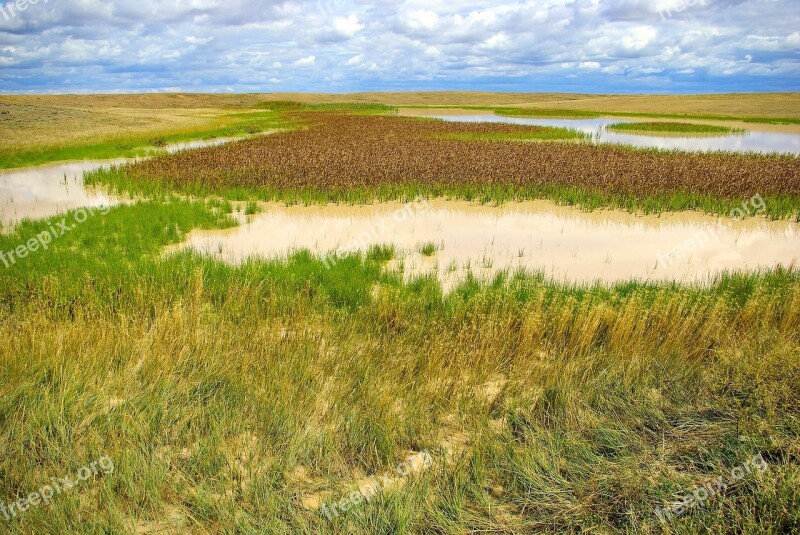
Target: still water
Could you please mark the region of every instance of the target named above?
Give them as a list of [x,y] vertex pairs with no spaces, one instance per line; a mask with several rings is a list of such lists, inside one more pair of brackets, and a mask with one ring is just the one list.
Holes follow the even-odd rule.
[[589,213],[543,201],[511,203],[496,208],[467,202],[436,200],[419,207],[389,203],[360,206],[284,206],[272,203],[265,205],[265,212],[245,219],[241,226],[220,231],[195,231],[177,249],[190,249],[236,265],[251,258],[280,258],[299,250],[308,250],[324,258],[328,265],[336,265],[338,252],[363,252],[375,244],[393,244],[398,252],[389,267],[402,270],[406,279],[421,275],[434,275],[447,290],[471,274],[487,280],[502,271],[524,270],[541,272],[553,280],[580,283],[597,281],[614,283],[627,280],[701,282],[722,271],[753,270],[781,265],[788,266],[800,259],[800,224],[752,218],[743,221],[687,213],[641,216],[615,211],[598,211]]
[[662,135],[619,133],[608,130],[608,126],[615,123],[633,122],[623,120],[603,118],[593,119],[555,119],[506,117],[488,114],[486,115],[462,115],[438,116],[439,119],[455,122],[490,122],[570,128],[589,134],[593,143],[620,144],[644,148],[675,149],[691,151],[727,151],[736,152],[787,153],[800,155],[800,134],[752,131],[737,134],[681,136],[677,135]]

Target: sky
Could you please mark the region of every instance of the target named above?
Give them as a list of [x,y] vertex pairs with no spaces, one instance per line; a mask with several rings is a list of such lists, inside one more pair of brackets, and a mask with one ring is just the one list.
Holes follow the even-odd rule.
[[184,0],[0,0],[0,93],[229,92],[334,92],[444,90],[598,93],[686,93],[800,91],[800,0],[549,0],[533,1],[419,0],[397,1],[328,0],[324,1]]

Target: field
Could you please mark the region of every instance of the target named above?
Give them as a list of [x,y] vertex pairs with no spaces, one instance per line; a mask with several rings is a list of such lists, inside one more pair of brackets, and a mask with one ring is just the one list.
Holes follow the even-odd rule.
[[[766,218],[797,220],[800,215],[800,163],[792,156],[661,151],[591,145],[576,131],[544,127],[458,123],[394,116],[398,105],[480,106],[650,113],[680,113],[800,119],[796,95],[664,97],[621,97],[447,93],[350,95],[345,105],[341,95],[196,95],[0,97],[14,114],[0,155],[8,166],[84,157],[147,149],[153,141],[275,132],[220,146],[166,155],[88,175],[86,181],[130,198],[80,223],[81,209],[42,220],[24,220],[0,237],[0,408],[0,533],[390,533],[394,534],[533,533],[797,533],[800,524],[800,273],[794,265],[719,275],[705,285],[649,282],[558,284],[541,272],[507,272],[488,280],[471,276],[447,293],[433,275],[408,280],[388,267],[400,252],[383,242],[329,265],[308,251],[231,265],[191,251],[164,253],[195,230],[233,229],[244,213],[257,217],[267,200],[289,203],[356,203],[441,197],[495,203],[544,198],[586,209],[622,208],[636,213],[698,210],[724,216],[754,194],[763,196]],[[43,504],[30,501],[30,495],[100,460],[114,462]],[[7,254],[61,223],[81,224],[13,263]],[[424,257],[436,257],[438,244],[423,236],[416,249]],[[679,513],[703,488],[707,499]],[[107,125],[134,121],[119,134]],[[41,116],[16,115],[23,105]]]

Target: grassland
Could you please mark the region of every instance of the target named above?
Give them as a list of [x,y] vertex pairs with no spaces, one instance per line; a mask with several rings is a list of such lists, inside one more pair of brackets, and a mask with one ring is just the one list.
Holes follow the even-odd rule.
[[[421,194],[489,201],[544,197],[589,208],[620,206],[631,210],[700,209],[721,214],[759,192],[772,218],[798,214],[800,170],[794,157],[687,154],[592,146],[573,141],[519,142],[564,135],[537,127],[452,123],[381,116],[392,110],[367,100],[344,105],[322,96],[302,104],[253,96],[85,97],[101,116],[117,105],[155,116],[189,113],[214,101],[223,113],[177,129],[131,129],[130,138],[146,143],[157,135],[218,135],[219,128],[240,128],[254,120],[286,129],[283,133],[180,154],[95,174],[88,180],[135,194],[142,199],[90,218],[29,256],[0,269],[0,502],[4,507],[106,455],[115,468],[12,518],[0,517],[0,533],[264,533],[335,534],[580,533],[794,533],[800,531],[800,277],[797,268],[726,274],[703,286],[630,282],[613,286],[555,284],[538,273],[506,273],[487,283],[471,278],[445,295],[434,275],[407,281],[385,268],[396,252],[388,243],[328,265],[306,252],[231,266],[191,252],[165,253],[194,229],[231,228],[232,200],[245,200],[245,213],[256,213],[260,198],[304,202],[411,199]],[[318,505],[339,502],[368,477],[390,473],[399,462],[427,449],[433,463],[365,502],[327,518]],[[724,478],[758,454],[767,470],[754,472],[667,524],[660,521],[656,509],[680,500],[711,479]],[[9,251],[55,225],[59,218],[24,222],[0,237],[0,252]],[[73,106],[76,97],[28,97],[38,106]],[[514,96],[474,95],[472,103],[511,105]],[[76,153],[105,132],[99,123],[85,141],[64,142]],[[419,242],[419,253],[435,258],[439,245]],[[395,95],[397,102],[422,97]]]
[[800,165],[792,156],[711,153],[695,154],[597,146],[579,143],[520,143],[507,141],[511,137],[559,134],[540,127],[484,123],[472,124],[378,116],[355,116],[338,113],[293,114],[294,119],[308,128],[148,161],[87,176],[89,183],[108,185],[118,191],[153,196],[177,192],[199,196],[218,195],[231,200],[275,200],[291,202],[361,202],[443,196],[488,202],[545,198],[590,209],[609,206],[636,211],[700,210],[715,213],[724,213],[757,193],[765,198],[771,218],[797,217],[800,204]]
[[[26,260],[0,271],[0,333],[7,342],[0,349],[0,497],[6,504],[107,454],[115,470],[56,498],[50,506],[33,507],[3,526],[12,533],[85,532],[441,533],[486,532],[695,532],[788,533],[800,528],[800,420],[800,277],[788,271],[722,277],[708,289],[634,284],[585,288],[551,285],[535,274],[506,277],[487,285],[471,280],[444,297],[434,279],[424,278],[408,285],[381,269],[392,249],[376,248],[365,258],[348,257],[329,269],[307,254],[231,267],[187,253],[164,258],[160,252],[191,229],[227,226],[225,202],[152,201],[114,208],[105,217],[94,217]],[[307,500],[340,500],[360,477],[387,472],[409,453],[430,450],[434,464],[395,489],[329,520]],[[752,475],[667,526],[660,523],[654,509],[680,498],[708,479],[726,474],[759,453],[769,469]],[[43,222],[25,222],[10,235],[0,236],[0,250],[6,250],[49,227]]]
[[625,96],[441,92],[430,93],[313,94],[216,95],[198,94],[118,95],[0,95],[0,168],[17,167],[67,159],[88,159],[137,156],[147,151],[154,139],[165,138],[170,141],[239,135],[257,129],[290,128],[280,118],[255,115],[271,103],[282,102],[294,107],[340,109],[345,102],[351,111],[360,106],[374,110],[399,106],[454,106],[496,111],[501,114],[524,116],[591,117],[602,115],[680,119],[707,119],[775,124],[800,124],[800,93],[781,93],[738,95],[657,96]]
[[628,122],[624,123],[615,123],[606,127],[610,130],[622,132],[647,133],[684,134],[709,135],[718,134],[722,135],[743,133],[745,130],[720,126],[688,123],[666,122]]

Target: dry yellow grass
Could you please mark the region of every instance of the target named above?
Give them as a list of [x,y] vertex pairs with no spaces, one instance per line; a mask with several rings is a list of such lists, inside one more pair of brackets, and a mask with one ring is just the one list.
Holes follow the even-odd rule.
[[220,109],[204,108],[154,108],[82,106],[83,102],[76,102],[69,105],[56,104],[7,102],[0,98],[0,151],[5,150],[31,149],[44,146],[78,144],[137,135],[156,136],[163,133],[171,133],[195,130],[212,127],[220,122],[220,116],[226,112]]

